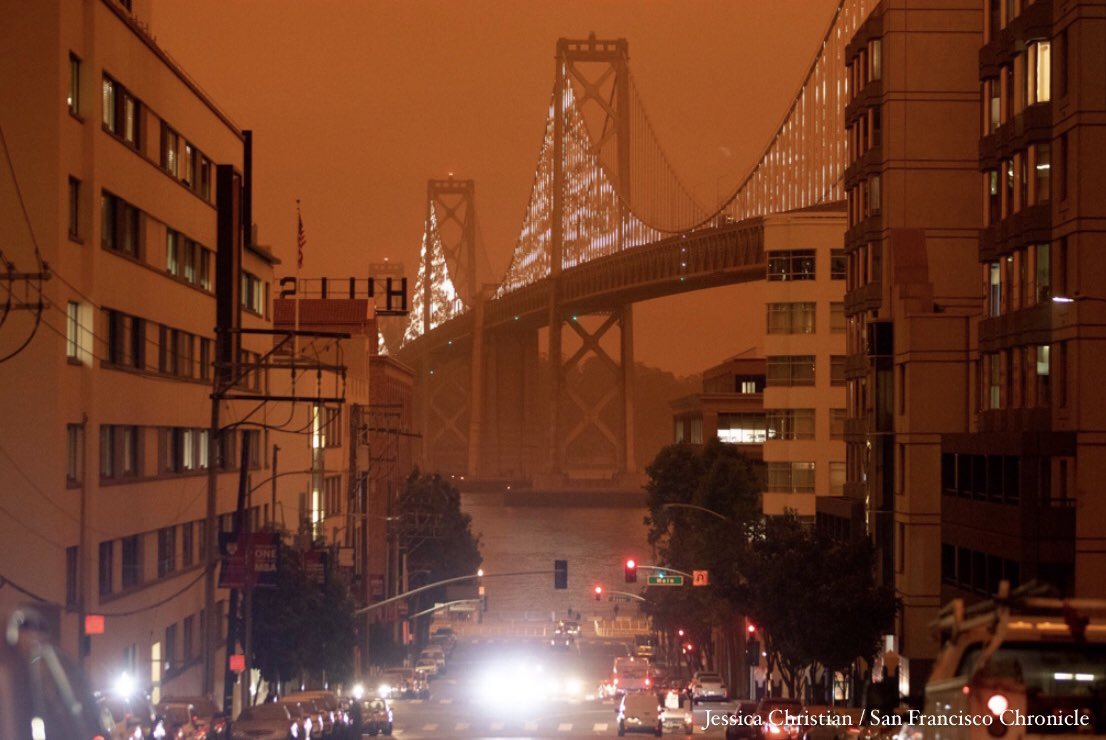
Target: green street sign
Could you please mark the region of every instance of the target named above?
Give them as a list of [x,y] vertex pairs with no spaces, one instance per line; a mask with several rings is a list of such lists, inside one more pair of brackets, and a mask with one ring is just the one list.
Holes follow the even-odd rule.
[[682,586],[684,582],[683,576],[677,575],[649,575],[647,578],[647,585],[652,586]]

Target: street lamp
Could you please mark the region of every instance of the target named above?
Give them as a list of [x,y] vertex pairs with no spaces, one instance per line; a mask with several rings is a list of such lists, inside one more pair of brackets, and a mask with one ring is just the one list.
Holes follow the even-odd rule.
[[693,504],[683,503],[666,503],[661,505],[661,508],[686,508],[704,512],[729,523],[734,523],[732,519],[714,510]]

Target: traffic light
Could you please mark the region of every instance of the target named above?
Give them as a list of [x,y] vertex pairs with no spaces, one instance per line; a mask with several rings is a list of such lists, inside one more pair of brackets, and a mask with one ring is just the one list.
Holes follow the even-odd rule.
[[594,588],[594,596],[596,601],[601,601],[603,589],[601,585],[596,585]]
[[568,578],[567,571],[568,567],[567,560],[554,560],[554,588],[562,590],[568,588]]
[[625,563],[625,583],[637,583],[637,563],[632,559],[627,559]]
[[488,603],[487,597],[486,593],[480,597],[481,601],[481,608],[482,612],[486,612]]
[[751,636],[755,635],[757,627],[752,623],[748,623],[747,628],[747,633]]

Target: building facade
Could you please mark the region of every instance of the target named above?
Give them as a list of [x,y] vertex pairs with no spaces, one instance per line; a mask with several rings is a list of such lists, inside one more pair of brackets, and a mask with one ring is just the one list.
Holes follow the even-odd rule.
[[703,371],[702,392],[677,399],[670,404],[673,412],[673,442],[680,443],[701,444],[716,437],[727,443],[737,445],[743,454],[758,460],[762,458],[762,449],[767,435],[763,403],[765,376],[765,361],[759,349],[752,348]]
[[[224,275],[222,256],[233,254],[225,279],[236,288],[236,320],[244,331],[272,330],[271,288],[275,258],[250,238],[242,183],[246,135],[146,33],[141,2],[92,1],[9,4],[0,31],[0,100],[20,102],[0,113],[4,144],[0,199],[4,258],[28,279],[4,286],[14,305],[0,331],[3,391],[0,395],[0,573],[0,610],[30,602],[47,615],[65,652],[80,657],[94,689],[107,690],[123,672],[154,695],[211,693],[221,699],[225,649],[212,650],[213,686],[204,686],[205,548],[219,534],[233,530],[241,481],[247,489],[245,527],[284,526],[295,532],[304,518],[317,535],[333,535],[321,518],[330,495],[340,513],[349,458],[335,449],[344,435],[339,409],[262,401],[285,388],[293,370],[271,369],[272,336],[242,334],[222,361],[215,357],[216,294]],[[211,452],[211,396],[217,361],[232,369],[235,399],[220,405],[221,443]],[[225,645],[227,589],[216,588],[217,638]],[[215,527],[208,526],[208,472],[215,468]],[[101,633],[82,635],[85,615],[103,616]],[[273,480],[274,446],[283,450],[280,478]],[[335,368],[309,382],[336,383],[341,373]],[[314,464],[319,446],[330,449],[324,467]],[[366,359],[360,397],[368,400]],[[239,470],[243,450],[248,451],[248,470]]]

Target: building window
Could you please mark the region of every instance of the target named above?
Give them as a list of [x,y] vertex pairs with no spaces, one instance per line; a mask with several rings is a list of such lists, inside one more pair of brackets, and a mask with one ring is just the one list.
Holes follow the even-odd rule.
[[102,596],[110,595],[113,591],[113,563],[114,541],[107,541],[99,544],[98,578],[99,590],[99,594]]
[[80,95],[81,59],[71,52],[69,55],[69,79],[67,99],[67,104],[69,112],[75,116],[80,116]]
[[846,382],[845,375],[846,357],[842,355],[833,355],[830,359],[830,378],[832,386],[844,386]]
[[843,302],[830,302],[830,329],[831,333],[845,333],[846,329],[846,321]]
[[83,477],[83,463],[84,429],[83,424],[68,424],[67,429],[67,464],[66,479],[68,484],[73,485],[81,484]]
[[869,195],[869,212],[873,215],[878,215],[881,211],[881,178],[879,174],[874,174],[868,179]]
[[103,246],[114,251],[134,257],[139,256],[139,247],[140,211],[132,205],[107,191],[103,191],[101,199],[101,210],[102,224],[101,233]]
[[767,334],[810,334],[815,332],[816,304],[812,302],[799,302],[795,303],[767,303]]
[[179,134],[169,127],[163,122],[161,126],[161,166],[165,172],[174,177],[177,177],[179,172],[179,151],[180,139]]
[[243,271],[241,274],[241,281],[240,302],[243,307],[259,315],[265,315],[266,298],[262,282],[258,277]]
[[67,306],[66,354],[68,358],[72,360],[79,360],[80,348],[80,307],[79,303],[72,301],[68,301]]
[[145,320],[110,309],[105,309],[107,325],[108,362],[114,365],[141,369],[145,368]]
[[844,462],[836,461],[829,463],[829,494],[832,496],[844,496],[844,485],[846,478],[846,466]]
[[103,125],[106,130],[120,138],[133,148],[138,149],[140,142],[140,120],[141,104],[119,82],[105,75],[103,79]]
[[177,625],[174,623],[167,626],[165,630],[165,636],[163,660],[163,668],[164,672],[169,672],[175,668],[176,658],[177,632]]
[[194,527],[191,521],[181,525],[181,560],[183,568],[189,568],[195,561],[195,552]]
[[768,437],[771,440],[810,440],[815,438],[815,409],[767,409],[766,413]]
[[76,546],[66,547],[65,557],[66,561],[66,606],[70,607],[77,606],[79,599],[79,548]]
[[176,527],[168,527],[158,530],[158,577],[164,577],[176,570]]
[[68,235],[72,240],[80,240],[80,230],[79,226],[80,220],[80,180],[74,177],[70,176],[68,180],[67,211],[68,209]]
[[984,83],[984,91],[986,108],[984,133],[989,134],[994,133],[1001,124],[1001,87],[998,78],[989,78]]
[[1051,168],[1049,143],[1040,143],[1030,147],[1033,158],[1034,178],[1034,204],[1042,204],[1049,202],[1050,198],[1050,180]]
[[192,659],[194,651],[193,644],[193,634],[195,630],[195,620],[194,616],[190,615],[183,620],[182,649],[182,661],[186,663]]
[[326,476],[323,482],[323,488],[324,516],[328,517],[337,514],[341,512],[341,500],[342,496],[341,475]]
[[766,490],[772,492],[795,493],[812,493],[816,490],[814,476],[815,462],[767,462],[766,467]]
[[1051,54],[1051,42],[1046,40],[1029,43],[1027,50],[1027,69],[1026,73],[1027,93],[1027,104],[1031,105],[1041,102],[1046,102],[1050,100]]
[[869,58],[869,80],[880,80],[882,71],[882,56],[881,39],[873,39],[869,44],[868,54]]
[[140,585],[143,580],[143,574],[141,544],[141,535],[135,535],[122,538],[121,543],[122,585],[124,589]]
[[138,427],[126,425],[100,425],[100,444],[101,448],[100,461],[100,477],[106,479],[132,478],[137,476],[139,472],[138,437]]
[[845,421],[847,417],[847,409],[838,408],[830,409],[830,438],[835,440],[844,439],[845,431]]
[[988,298],[989,316],[994,317],[1001,315],[1002,311],[1002,295],[1001,264],[998,262],[993,262],[989,265],[988,272]]
[[762,444],[767,440],[765,416],[761,414],[719,414],[718,419],[717,437],[720,441],[730,444]]
[[815,379],[815,359],[813,355],[803,355],[799,356],[769,356],[766,361],[766,386],[807,386],[814,385]]
[[815,280],[815,271],[816,251],[812,250],[797,250],[768,252],[767,280],[774,281]]

